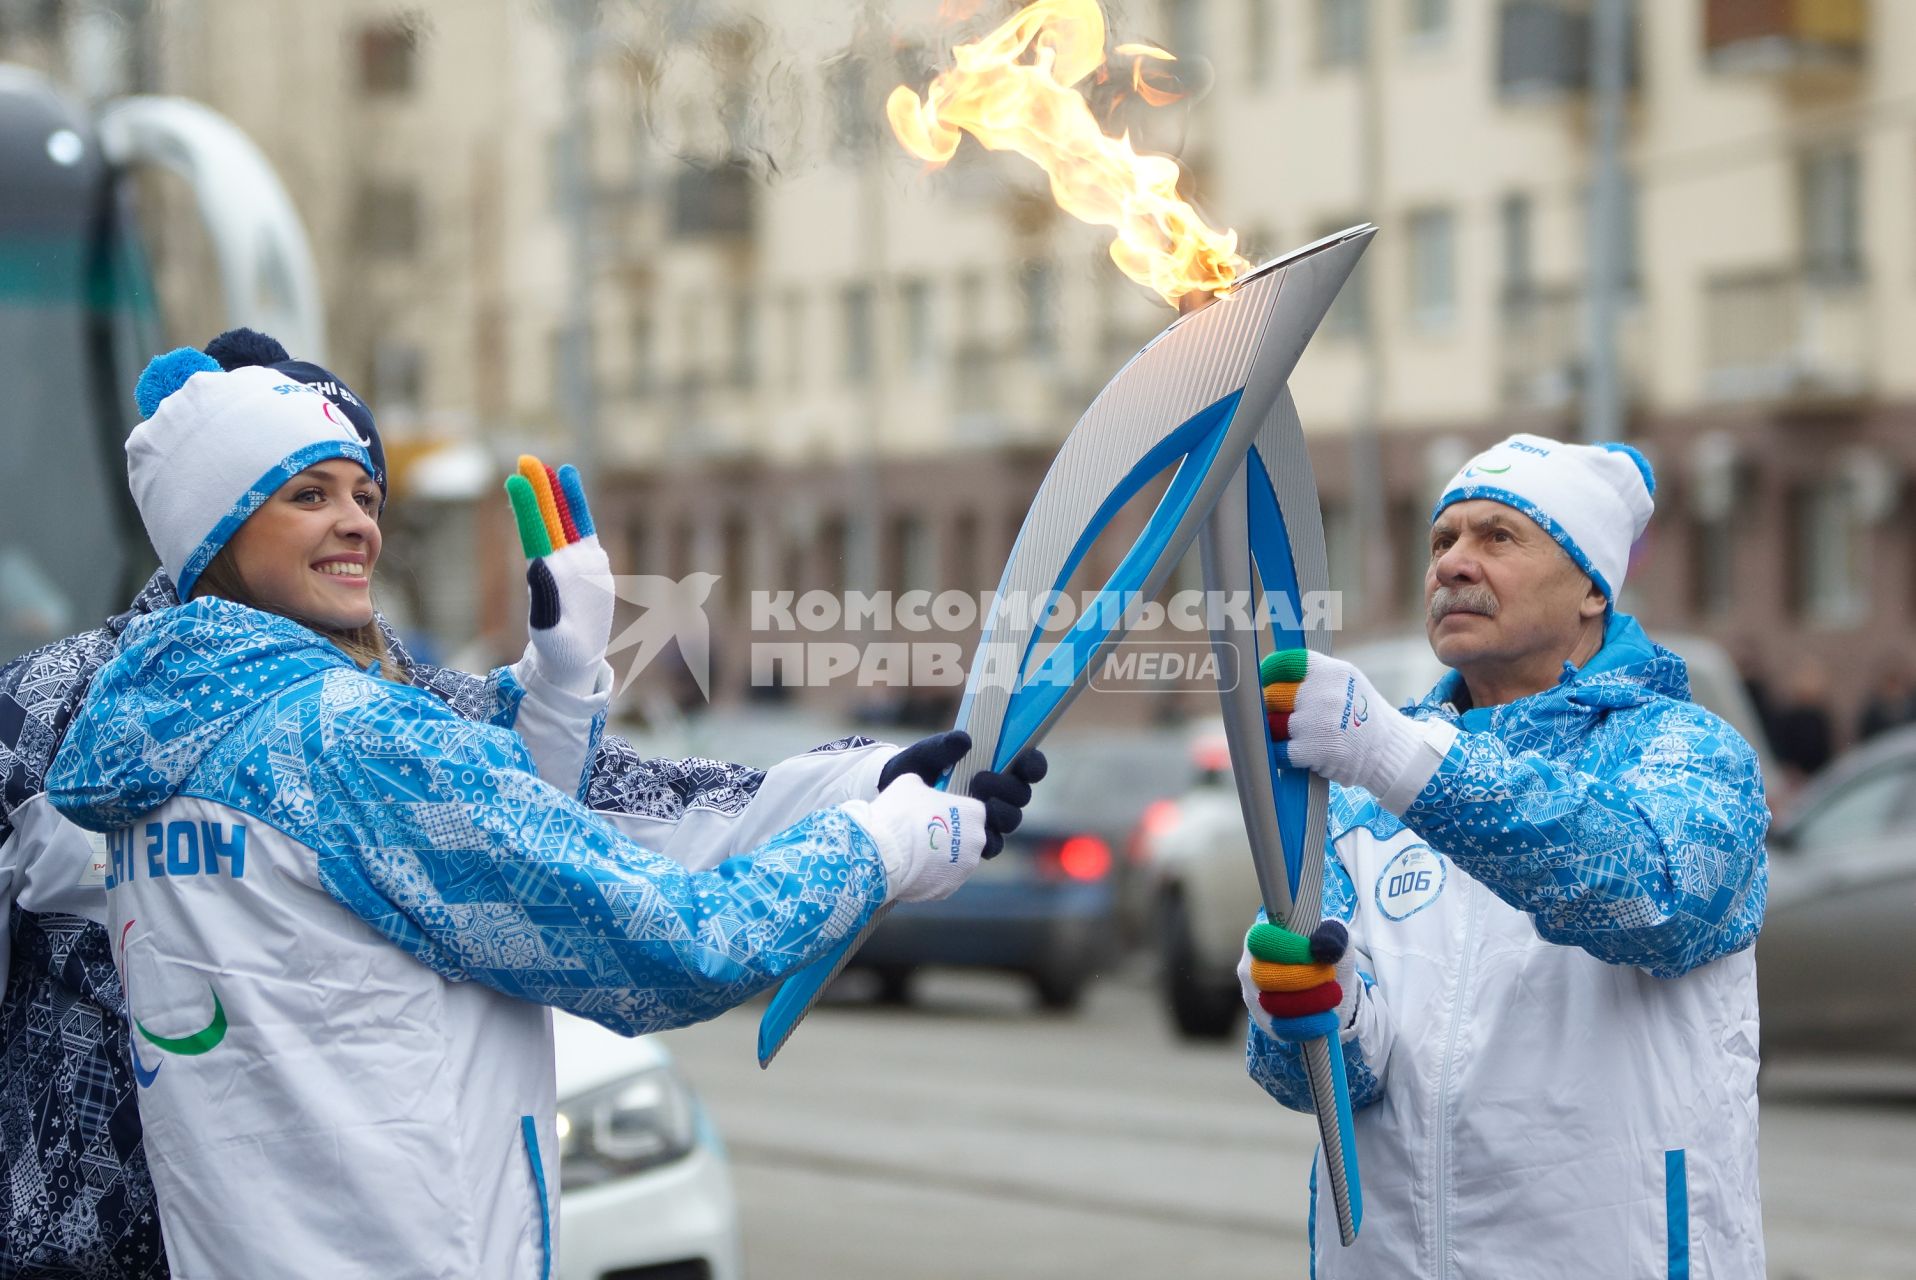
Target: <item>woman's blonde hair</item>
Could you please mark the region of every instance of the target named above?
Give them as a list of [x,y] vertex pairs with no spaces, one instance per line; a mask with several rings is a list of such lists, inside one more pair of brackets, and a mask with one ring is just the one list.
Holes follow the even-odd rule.
[[[384,634],[375,618],[356,628],[342,629],[319,626],[304,619],[294,619],[339,646],[363,670],[370,670],[382,677],[403,681],[405,675],[394,668]],[[227,544],[214,558],[196,581],[190,598],[212,595],[251,607],[265,609],[245,582]]]

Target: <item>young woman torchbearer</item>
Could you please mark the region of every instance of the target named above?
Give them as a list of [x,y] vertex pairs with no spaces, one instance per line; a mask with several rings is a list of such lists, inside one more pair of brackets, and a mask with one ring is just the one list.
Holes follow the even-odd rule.
[[[769,986],[857,930],[882,902],[951,893],[1029,797],[1031,775],[982,774],[969,797],[943,794],[924,782],[953,761],[908,760],[876,797],[817,810],[749,851],[697,872],[636,844],[541,777],[520,735],[460,718],[432,695],[382,676],[369,587],[379,554],[378,495],[364,441],[321,395],[265,366],[230,370],[186,349],[156,360],[140,383],[144,421],[128,440],[130,482],[148,534],[186,604],[134,620],[76,716],[47,781],[52,803],[72,822],[107,835],[109,926],[126,989],[141,1113],[170,1263],[176,1276],[544,1277],[551,1274],[557,1194],[551,1006],[632,1034],[707,1020]],[[610,610],[566,552],[594,537],[577,479],[530,466],[514,493],[523,532],[542,524],[552,548],[528,574],[551,677],[584,689],[598,677]],[[927,747],[955,758],[969,745],[949,737]]]

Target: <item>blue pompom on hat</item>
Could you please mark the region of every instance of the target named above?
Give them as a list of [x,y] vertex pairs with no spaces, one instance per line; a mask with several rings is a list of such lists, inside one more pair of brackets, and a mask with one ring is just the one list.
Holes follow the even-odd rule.
[[1627,444],[1576,445],[1518,433],[1472,458],[1448,483],[1431,514],[1433,524],[1446,508],[1461,500],[1486,499],[1512,506],[1542,527],[1591,578],[1614,608],[1629,565],[1630,550],[1642,535],[1654,510],[1655,476],[1644,454]]
[[333,401],[288,373],[266,366],[245,366],[226,371],[213,356],[185,347],[151,360],[135,387],[135,399],[146,418],[127,437],[129,487],[153,546],[182,600],[188,598],[201,573],[245,521],[293,475],[320,462],[339,457],[354,461],[376,477],[374,460],[363,433]]
[[221,372],[221,367],[217,361],[202,352],[189,347],[181,347],[152,359],[139,377],[135,390],[135,401],[143,418],[151,418],[165,398],[181,388],[193,374],[203,372]]

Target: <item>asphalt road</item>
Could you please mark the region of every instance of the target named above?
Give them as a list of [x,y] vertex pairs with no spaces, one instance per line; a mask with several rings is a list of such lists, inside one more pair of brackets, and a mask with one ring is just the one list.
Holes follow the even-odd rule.
[[[716,1117],[732,1153],[752,1280],[1053,1280],[1302,1275],[1311,1121],[1272,1104],[1243,1074],[1239,1047],[1185,1045],[1172,1038],[1139,972],[1095,987],[1081,1014],[1061,1018],[1034,1013],[1022,985],[985,975],[929,975],[913,1009],[875,1007],[845,989],[812,1014],[768,1072],[758,1070],[753,1050],[759,1005],[665,1038]],[[1782,1280],[1905,1280],[1916,1275],[1916,1085],[1904,1076],[1837,1077],[1826,1071],[1779,1067],[1766,1075],[1761,1153],[1771,1278]]]

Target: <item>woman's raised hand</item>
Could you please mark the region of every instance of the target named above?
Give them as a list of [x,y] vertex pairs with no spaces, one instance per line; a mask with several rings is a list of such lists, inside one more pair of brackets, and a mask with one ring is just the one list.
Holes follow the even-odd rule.
[[528,568],[530,638],[539,668],[554,683],[579,693],[593,692],[599,679],[610,634],[615,601],[608,557],[598,539],[577,469],[567,464],[556,471],[535,457],[524,454],[506,484]]

